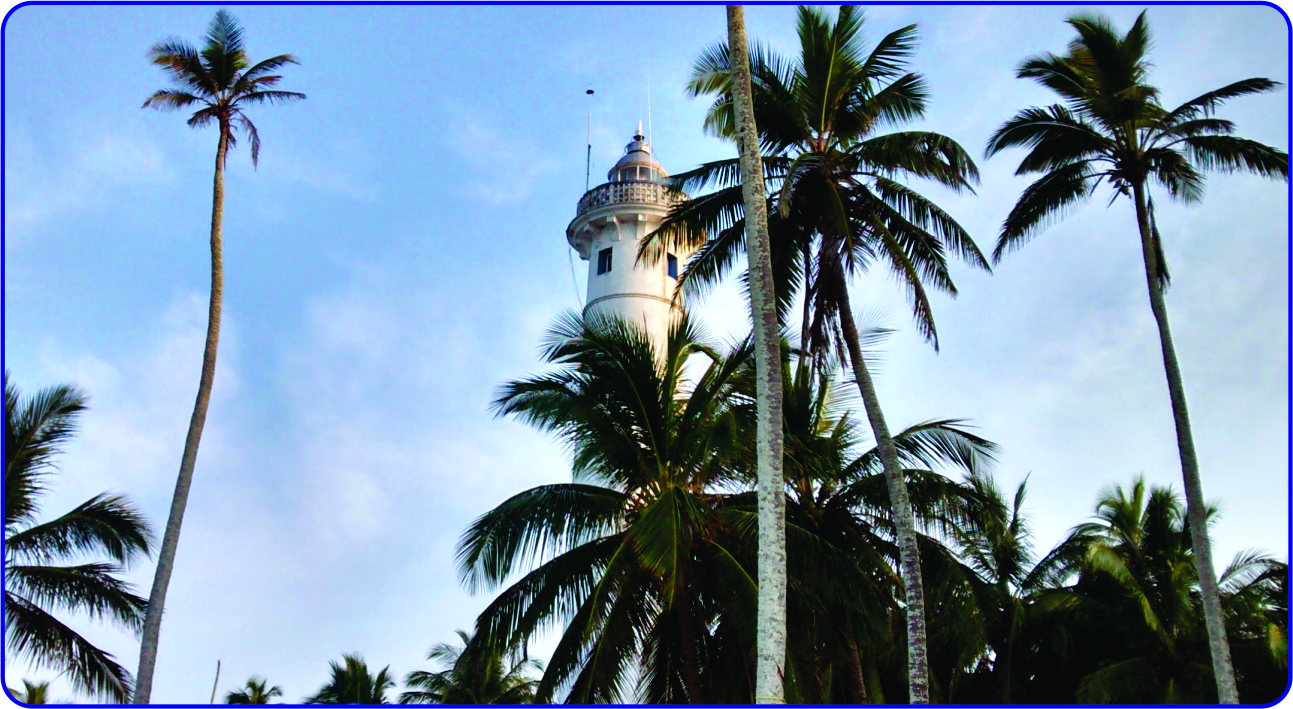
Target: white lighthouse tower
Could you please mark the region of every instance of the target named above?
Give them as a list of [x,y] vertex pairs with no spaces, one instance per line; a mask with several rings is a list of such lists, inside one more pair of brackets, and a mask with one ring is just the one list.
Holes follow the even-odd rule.
[[668,174],[654,158],[639,121],[638,128],[624,155],[608,173],[608,182],[586,192],[578,203],[577,215],[567,228],[567,241],[589,265],[584,314],[615,315],[644,326],[654,343],[665,342],[672,318],[681,311],[680,302],[675,300],[675,290],[684,265],[691,252],[666,252],[658,261],[637,263],[639,242],[658,227],[676,200],[672,198],[666,185]]

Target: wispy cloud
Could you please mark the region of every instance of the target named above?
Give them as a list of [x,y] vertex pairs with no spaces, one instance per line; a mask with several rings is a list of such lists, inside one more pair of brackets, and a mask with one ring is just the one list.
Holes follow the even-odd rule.
[[35,230],[67,213],[101,204],[124,187],[167,182],[171,176],[161,148],[152,141],[138,136],[114,133],[101,133],[74,146],[62,154],[51,154],[40,149],[22,134],[7,137],[5,175],[6,203],[4,207],[6,236],[9,241],[24,239]]
[[521,202],[528,198],[539,184],[560,166],[555,156],[543,148],[543,142],[538,135],[526,135],[524,125],[512,124],[504,129],[458,105],[450,104],[445,112],[449,117],[447,146],[468,166],[470,174],[461,189],[465,196],[492,206]]

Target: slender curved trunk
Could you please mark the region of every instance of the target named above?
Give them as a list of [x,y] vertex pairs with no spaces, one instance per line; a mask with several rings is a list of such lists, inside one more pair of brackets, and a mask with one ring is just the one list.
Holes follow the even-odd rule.
[[868,702],[864,676],[859,649],[853,638],[846,636],[849,653],[849,677],[852,687],[852,704],[867,704]]
[[222,218],[224,195],[224,169],[230,127],[222,123],[215,165],[210,241],[211,255],[211,281],[208,324],[199,387],[186,438],[172,504],[159,553],[153,585],[150,594],[140,647],[140,661],[133,701],[137,704],[149,704],[162,616],[182,523],[210,398],[214,378],[221,316],[223,283],[222,246]]
[[779,328],[775,304],[764,176],[753,108],[750,72],[743,6],[728,5],[727,16],[737,134],[745,209],[746,235],[757,386],[758,513],[759,534],[757,648],[755,702],[784,704],[783,670],[786,653],[786,566],[784,513],[785,497],[783,471],[782,375]]
[[859,338],[847,292],[847,287],[843,287],[839,313],[850,361],[883,464],[897,536],[905,590],[908,638],[909,704],[929,704],[924,595],[914,516],[911,507],[904,475],[894,442],[887,427],[872,380],[862,355]]
[[1157,275],[1159,268],[1151,230],[1143,182],[1132,185],[1140,234],[1151,307],[1157,324],[1178,443],[1193,551],[1200,586],[1213,669],[1220,704],[1239,704],[1233,665],[1224,624],[1216,574],[1212,561],[1211,547],[1207,531],[1206,510],[1182,378],[1171,335],[1163,291]]
[[808,359],[809,344],[811,329],[811,281],[812,277],[810,244],[804,243],[801,249],[801,256],[803,260],[803,270],[805,277],[803,288],[803,294],[804,300],[802,305],[801,326],[801,339],[800,346],[801,350],[800,361],[801,366],[805,365]]

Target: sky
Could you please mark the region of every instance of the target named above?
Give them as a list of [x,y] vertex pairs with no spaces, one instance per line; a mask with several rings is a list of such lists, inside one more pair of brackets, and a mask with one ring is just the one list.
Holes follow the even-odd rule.
[[[701,131],[707,101],[687,99],[683,90],[695,56],[726,33],[722,7],[235,7],[252,59],[291,51],[302,63],[285,71],[284,88],[308,94],[304,103],[254,110],[264,147],[254,170],[244,143],[231,155],[226,182],[224,315],[215,385],[162,628],[153,702],[206,703],[219,659],[221,695],[258,673],[298,702],[326,681],[328,662],[352,651],[399,676],[428,667],[427,649],[469,627],[491,597],[461,588],[452,558],[457,537],[475,517],[530,486],[569,479],[568,457],[558,441],[488,412],[500,384],[542,371],[537,345],[559,312],[578,307],[587,271],[563,235],[584,188],[588,88],[595,89],[592,170],[597,185],[643,119],[662,165],[674,173],[736,152]],[[215,132],[185,127],[182,115],[139,110],[143,99],[167,82],[144,58],[149,45],[168,36],[199,40],[214,9],[201,6],[26,6],[4,26],[4,366],[26,392],[65,381],[82,387],[92,400],[43,510],[52,518],[102,490],[127,493],[160,531],[166,519],[200,366],[209,273],[208,235]],[[1090,515],[1100,489],[1138,476],[1180,490],[1180,471],[1165,383],[1131,208],[1103,192],[988,274],[955,265],[959,298],[933,297],[942,350],[936,353],[916,334],[902,291],[881,271],[855,281],[852,295],[875,323],[898,331],[884,344],[876,385],[892,429],[935,418],[964,418],[1001,449],[995,476],[1006,491],[1027,478],[1034,542],[1043,553]],[[1212,533],[1219,567],[1244,548],[1288,557],[1288,202],[1285,185],[1247,176],[1214,175],[1201,206],[1160,203],[1159,218],[1174,279],[1167,304],[1189,397],[1206,496],[1222,509]],[[962,223],[986,252],[1027,179],[1014,176],[1019,152],[981,159],[990,132],[1020,108],[1054,102],[1046,90],[1013,77],[1018,62],[1036,52],[1061,51],[1072,33],[1062,21],[1080,6],[873,6],[867,10],[868,41],[915,22],[922,40],[912,66],[928,79],[932,105],[916,127],[950,135],[976,157],[984,178],[975,196],[919,185]],[[1153,82],[1170,105],[1240,79],[1261,75],[1287,83],[1289,26],[1270,7],[1151,7]],[[1281,91],[1231,103],[1224,111],[1244,136],[1287,149],[1288,93]],[[729,284],[689,309],[718,336],[740,336],[749,328],[739,290]],[[748,8],[748,35],[787,55],[796,52],[793,6]],[[134,671],[139,646],[130,634],[74,616],[68,621]],[[55,672],[6,657],[4,680],[54,679],[54,697],[76,697]],[[142,562],[128,576],[146,596],[154,568]],[[1128,28],[1139,8],[1106,7],[1117,27]]]

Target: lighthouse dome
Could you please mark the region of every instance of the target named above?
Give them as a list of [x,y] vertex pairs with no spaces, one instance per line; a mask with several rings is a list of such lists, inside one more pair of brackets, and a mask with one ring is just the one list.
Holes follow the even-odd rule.
[[650,143],[645,140],[640,122],[632,141],[625,147],[625,154],[608,173],[608,182],[646,181],[647,182],[664,183],[669,175],[652,155]]

